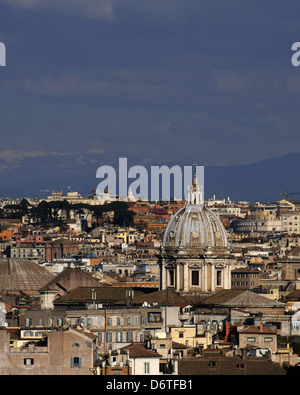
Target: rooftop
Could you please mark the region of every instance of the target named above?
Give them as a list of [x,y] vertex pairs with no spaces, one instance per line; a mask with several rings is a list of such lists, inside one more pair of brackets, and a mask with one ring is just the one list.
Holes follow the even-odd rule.
[[[137,358],[140,357],[145,357],[150,358],[148,357],[160,358],[161,356],[159,353],[146,349],[144,343],[132,343],[124,347],[120,348],[120,354],[125,354],[129,353],[129,357]],[[112,352],[112,355],[116,355],[118,354],[118,350]]]
[[9,258],[0,258],[0,291],[36,291],[43,286],[48,282],[54,278],[54,275],[49,272],[48,270],[32,261],[27,259]]
[[250,291],[245,291],[237,295],[231,299],[221,303],[221,305],[231,307],[283,307],[286,305],[283,303],[279,302],[275,300],[272,300],[264,296],[255,293]]
[[[54,304],[76,304],[93,303],[95,300],[95,303],[106,303],[125,302],[126,299],[128,299],[128,288],[109,286],[101,286],[97,287],[78,287],[71,290],[66,293],[66,294],[59,298],[55,299]],[[137,296],[143,294],[143,292],[139,290],[134,290],[134,292]]]
[[287,373],[286,369],[278,364],[262,357],[250,357],[242,359],[238,356],[230,357],[219,354],[219,356],[214,355],[200,358],[183,358],[178,361],[178,375],[286,375]]

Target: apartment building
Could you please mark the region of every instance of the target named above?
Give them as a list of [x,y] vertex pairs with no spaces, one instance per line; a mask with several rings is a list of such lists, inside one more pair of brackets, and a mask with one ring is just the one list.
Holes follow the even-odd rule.
[[12,246],[10,249],[10,257],[12,258],[16,258],[35,259],[44,260],[45,258],[45,246],[43,245],[19,245],[17,246]]
[[178,316],[179,310],[179,306],[147,307],[108,306],[104,307],[100,304],[95,305],[91,304],[85,309],[75,309],[74,306],[68,309],[55,309],[49,310],[38,309],[30,310],[24,309],[19,312],[19,317],[18,324],[29,330],[33,328],[47,326],[45,327],[58,328],[66,324],[72,327],[84,328],[94,334],[97,338],[98,351],[103,353],[120,348],[132,342],[141,342],[153,337],[158,333],[166,332],[168,328],[179,324]]
[[[92,370],[97,356],[96,349],[96,336],[90,333],[71,328],[57,330],[43,331],[41,327],[37,335],[35,330],[22,332],[13,328],[0,328],[0,375],[92,375]],[[22,342],[16,341],[17,338]]]
[[231,289],[238,289],[251,290],[249,289],[255,288],[259,286],[259,275],[260,271],[258,270],[252,270],[248,267],[243,267],[245,268],[239,268],[231,271]]
[[277,349],[277,327],[273,326],[264,327],[261,323],[259,327],[255,326],[246,326],[238,330],[239,340],[239,348],[243,349],[250,346],[253,347],[259,347],[263,349],[271,349],[272,353],[276,353]]
[[96,374],[107,375],[151,375],[156,376],[160,374],[160,361],[161,355],[158,353],[146,348],[144,343],[140,343],[132,343],[115,351],[109,352],[107,358],[101,361],[101,363],[96,371]]
[[282,227],[283,231],[288,233],[289,234],[300,234],[300,212],[296,211],[288,211],[283,213],[282,214]]

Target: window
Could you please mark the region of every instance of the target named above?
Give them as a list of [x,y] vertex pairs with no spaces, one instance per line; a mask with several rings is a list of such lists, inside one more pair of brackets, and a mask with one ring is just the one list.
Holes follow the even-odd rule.
[[299,323],[294,321],[293,323],[292,321],[292,329],[294,330],[298,330],[299,328]]
[[107,326],[111,326],[112,324],[112,319],[113,318],[109,317],[107,319]]
[[141,317],[141,325],[146,325],[146,317]]
[[32,358],[25,358],[24,361],[24,365],[29,366],[33,366],[34,364],[34,359]]
[[87,326],[89,327],[93,326],[93,318],[87,318]]
[[106,342],[112,342],[112,332],[107,332],[106,335]]
[[116,332],[116,342],[122,342],[122,332]]
[[215,285],[220,286],[222,285],[222,281],[220,280],[222,280],[221,276],[222,272],[221,270],[217,270],[217,274],[216,272],[217,278],[217,284]]
[[81,366],[81,358],[79,357],[72,357],[71,360],[71,368],[78,367],[80,368]]
[[148,322],[154,322],[155,320],[154,314],[150,313],[148,313]]
[[73,343],[72,346],[74,348],[80,348],[80,343]]
[[162,321],[161,317],[161,313],[159,312],[149,312],[148,315],[148,320],[149,324],[151,322],[160,322]]
[[87,318],[81,318],[80,321],[80,326],[82,324],[85,328],[87,325]]
[[117,326],[123,325],[123,318],[121,317],[117,317]]
[[127,318],[127,324],[128,326],[132,325],[132,317],[130,316],[128,317]]
[[256,338],[255,340],[255,337],[247,337],[247,341],[250,342],[255,342]]
[[273,340],[273,338],[271,337],[265,337],[264,340],[264,342],[272,342]]
[[[77,325],[76,324],[77,319],[75,318],[71,318],[70,322],[71,320],[71,325],[73,326]],[[54,319],[50,318],[50,323],[51,327],[53,324],[53,320]]]
[[174,286],[174,270],[169,270],[169,284],[170,286]]
[[144,374],[150,374],[150,363],[149,362],[145,362],[144,365]]
[[192,286],[199,286],[199,271],[197,270],[193,270],[192,273]]
[[25,318],[25,326],[31,326],[32,324],[32,319],[30,318]]
[[184,333],[183,332],[179,332],[179,338],[183,338],[184,337]]
[[128,342],[132,342],[133,340],[133,332],[129,331],[130,332],[126,332],[126,341]]
[[23,335],[26,339],[26,336],[28,338],[29,337],[33,337],[34,336],[34,332],[32,331],[25,331],[24,330]]

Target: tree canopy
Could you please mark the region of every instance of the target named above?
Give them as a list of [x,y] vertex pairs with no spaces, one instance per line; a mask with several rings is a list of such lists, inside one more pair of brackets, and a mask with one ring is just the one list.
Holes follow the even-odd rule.
[[116,201],[99,205],[93,205],[82,203],[71,204],[67,200],[53,201],[48,202],[44,200],[35,206],[31,206],[25,198],[18,204],[5,206],[2,215],[6,218],[20,218],[24,215],[28,215],[35,222],[45,226],[50,226],[55,225],[62,226],[65,221],[70,218],[71,211],[75,211],[75,215],[84,215],[87,211],[91,213],[94,218],[100,223],[107,219],[106,214],[110,212],[114,213],[112,221],[114,225],[123,226],[129,226],[133,224],[133,220],[135,213],[129,209],[126,202]]

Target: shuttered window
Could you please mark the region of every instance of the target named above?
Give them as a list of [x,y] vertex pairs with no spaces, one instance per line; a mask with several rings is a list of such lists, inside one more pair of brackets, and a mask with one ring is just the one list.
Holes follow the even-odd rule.
[[72,357],[71,360],[71,368],[78,367],[80,368],[81,366],[81,358],[79,357]]

